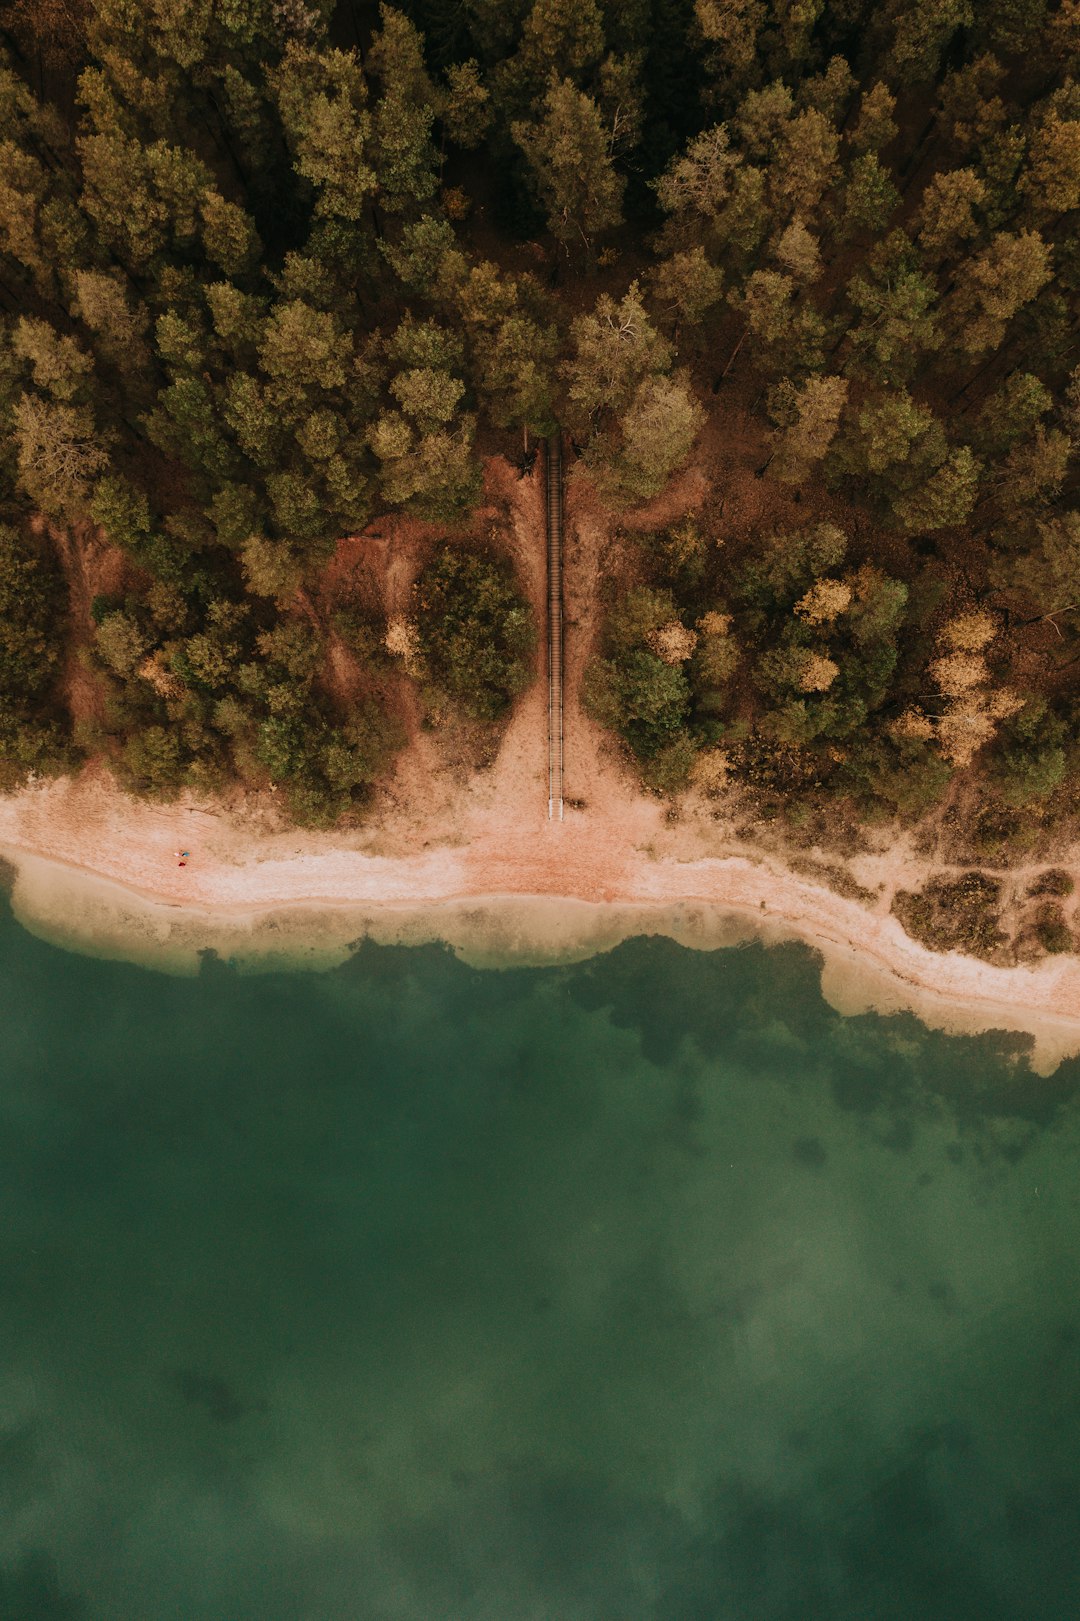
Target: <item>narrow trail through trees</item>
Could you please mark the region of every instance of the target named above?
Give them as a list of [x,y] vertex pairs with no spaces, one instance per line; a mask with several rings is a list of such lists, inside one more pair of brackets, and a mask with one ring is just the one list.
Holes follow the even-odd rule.
[[563,468],[561,435],[555,434],[547,440],[546,450],[547,603],[548,657],[548,730],[549,820],[563,820],[563,777],[564,755],[563,717]]

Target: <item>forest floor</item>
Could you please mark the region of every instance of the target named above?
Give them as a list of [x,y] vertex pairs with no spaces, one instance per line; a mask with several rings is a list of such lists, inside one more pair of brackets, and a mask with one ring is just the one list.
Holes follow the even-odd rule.
[[[620,576],[627,534],[668,524],[711,498],[714,485],[697,464],[677,479],[661,499],[614,523],[584,480],[570,479],[566,497],[566,814],[562,823],[547,820],[546,683],[538,678],[517,702],[495,752],[477,754],[476,739],[452,725],[432,726],[410,682],[401,677],[397,702],[409,740],[360,825],[323,833],[288,826],[274,793],[237,790],[221,802],[149,803],[122,795],[103,766],[91,765],[78,778],[39,783],[0,799],[0,854],[15,866],[15,909],[30,926],[100,952],[194,965],[200,946],[239,956],[332,940],[343,950],[362,934],[383,939],[445,939],[472,958],[540,959],[603,948],[630,934],[663,932],[705,947],[732,938],[732,918],[768,938],[801,937],[822,951],[824,992],[843,1011],[913,1009],[930,1023],[955,1030],[1003,1029],[1035,1036],[1034,1060],[1043,1070],[1080,1048],[1080,957],[1047,955],[1032,945],[1037,889],[1051,866],[1080,879],[1080,852],[1055,852],[1055,859],[987,873],[998,888],[990,960],[930,947],[907,934],[892,909],[895,897],[969,872],[926,856],[926,838],[885,826],[863,829],[856,850],[799,846],[770,826],[756,826],[737,791],[688,791],[671,804],[643,792],[618,744],[581,711],[580,680],[596,642],[602,605],[598,582]],[[490,458],[475,534],[498,525],[542,626],[545,588],[543,486],[540,469],[524,480],[501,458]],[[440,530],[394,518],[342,542],[330,571],[379,581],[386,614],[405,613],[412,581]],[[760,480],[725,493],[740,521],[755,522]],[[334,675],[346,695],[354,679],[346,649],[331,650]],[[1059,902],[1068,927],[1078,926],[1072,894]]]

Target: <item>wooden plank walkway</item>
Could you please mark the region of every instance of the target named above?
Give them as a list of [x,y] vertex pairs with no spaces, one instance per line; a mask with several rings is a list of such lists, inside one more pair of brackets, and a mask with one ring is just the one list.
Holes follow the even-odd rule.
[[564,757],[563,712],[563,471],[561,434],[548,438],[546,449],[547,597],[548,641],[548,732],[549,820],[563,820],[563,779]]

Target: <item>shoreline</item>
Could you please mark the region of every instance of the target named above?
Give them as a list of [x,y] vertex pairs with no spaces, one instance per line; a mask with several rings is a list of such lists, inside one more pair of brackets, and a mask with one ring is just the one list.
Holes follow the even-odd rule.
[[[79,784],[47,784],[0,801],[0,854],[16,871],[10,899],[16,918],[33,933],[68,948],[178,973],[195,973],[208,949],[248,970],[331,966],[346,959],[361,940],[410,945],[440,940],[472,965],[492,967],[568,961],[603,952],[635,934],[664,934],[695,950],[800,939],[821,957],[821,988],[826,1000],[842,1014],[911,1012],[932,1027],[960,1035],[998,1030],[1032,1039],[1031,1066],[1043,1075],[1080,1050],[1080,958],[1062,956],[1031,966],[998,967],[957,953],[934,953],[906,934],[897,920],[799,875],[771,858],[732,854],[678,859],[624,846],[616,862],[584,817],[532,829],[525,838],[437,846],[417,855],[378,855],[359,847],[361,838],[239,828],[220,811],[143,805],[95,785],[125,819],[127,839],[88,860],[70,835],[47,837],[58,801],[85,793]],[[168,846],[182,837],[200,848],[191,866],[180,872]],[[80,824],[92,836],[89,813]]]

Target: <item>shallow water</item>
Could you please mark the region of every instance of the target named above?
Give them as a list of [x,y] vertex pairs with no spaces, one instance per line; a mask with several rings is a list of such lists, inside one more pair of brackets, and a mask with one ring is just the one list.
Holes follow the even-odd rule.
[[842,1020],[820,1000],[814,957],[802,947],[697,953],[644,939],[572,968],[478,972],[438,949],[363,948],[343,969],[243,978],[212,958],[195,982],[62,953],[1,918],[0,934],[0,1621],[911,1621],[1052,1621],[1080,1614],[1080,1063],[1034,1079],[1003,1038],[947,1039],[907,1018]]

